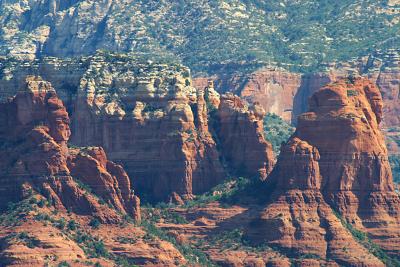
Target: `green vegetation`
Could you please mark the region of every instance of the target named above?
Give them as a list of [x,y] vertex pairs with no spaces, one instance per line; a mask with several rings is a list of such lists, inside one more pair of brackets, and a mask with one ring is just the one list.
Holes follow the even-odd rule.
[[392,168],[393,178],[395,183],[399,183],[400,185],[400,157],[397,155],[392,155],[388,157]]
[[347,95],[348,97],[357,96],[358,95],[358,91],[354,90],[347,90]]
[[40,244],[40,240],[36,239],[36,237],[30,235],[26,232],[21,232],[17,234],[12,234],[7,238],[17,240],[25,245],[30,248],[34,248],[39,246]]
[[[390,48],[398,48],[400,41],[399,35],[400,25],[396,19],[398,15],[390,13],[392,7],[388,6],[388,1],[362,0],[344,0],[340,1],[318,0],[291,1],[229,0],[208,1],[188,0],[184,1],[130,0],[126,4],[117,3],[102,15],[88,13],[92,1],[81,0],[74,8],[75,20],[84,20],[87,26],[96,27],[80,33],[80,42],[85,43],[95,40],[91,45],[78,46],[74,39],[76,29],[63,29],[66,32],[56,32],[62,29],[51,29],[53,33],[47,42],[49,47],[55,45],[53,53],[61,56],[93,53],[95,49],[104,46],[127,52],[132,51],[147,59],[164,59],[168,61],[180,60],[191,67],[195,72],[226,73],[235,71],[248,72],[266,64],[277,64],[291,69],[305,72],[323,68],[321,63],[349,59],[366,54],[379,49],[384,51]],[[3,32],[11,33],[0,37],[0,54],[7,55],[13,47],[21,49],[37,42],[35,30],[42,26],[40,18],[45,17],[45,13],[36,11],[45,9],[36,8],[34,12],[29,12],[30,5],[26,4],[20,8],[13,7],[13,2],[4,1],[0,6],[0,18]],[[21,15],[15,10],[26,10],[24,14],[30,14],[29,18]],[[65,25],[76,25],[74,20]],[[36,25],[29,28],[25,25]],[[13,33],[14,28],[20,29]]]
[[61,230],[63,230],[65,228],[66,224],[66,220],[64,218],[60,218],[62,219],[56,220],[53,222],[53,225],[56,227]]
[[15,226],[20,225],[22,219],[26,217],[29,213],[37,210],[37,207],[36,202],[37,202],[36,198],[32,197],[31,197],[16,203],[8,203],[8,207],[7,210],[0,215],[0,224],[6,226]]
[[89,223],[89,227],[90,226],[94,229],[98,229],[100,227],[101,223],[98,219],[94,218],[93,217]]
[[59,267],[70,267],[71,265],[65,261],[63,261],[59,263],[58,266]]
[[[263,190],[263,182],[258,179],[250,179],[242,177],[228,179],[224,182],[216,186],[208,192],[198,196],[196,196],[194,200],[187,201],[184,206],[186,208],[197,207],[201,207],[206,205],[211,202],[218,201],[223,205],[229,205],[246,202],[247,198],[255,195],[264,195],[260,192]],[[264,201],[263,197],[259,197],[260,202]]]
[[194,264],[198,264],[201,266],[214,266],[214,264],[208,259],[207,255],[200,251],[186,244],[179,244],[176,240],[161,229],[156,227],[154,224],[146,220],[142,220],[141,226],[146,230],[146,234],[144,238],[149,240],[153,240],[156,238],[172,243],[182,254],[189,263]]
[[102,257],[108,258],[111,256],[105,247],[105,246],[102,240],[87,233],[80,230],[78,230],[76,234],[74,236],[74,240],[79,244],[80,244],[85,253],[86,254],[93,258]]
[[77,224],[75,220],[70,220],[67,225],[68,229],[71,231],[75,231],[77,228]]
[[356,229],[353,225],[349,223],[343,218],[341,216],[338,212],[335,212],[335,214],[342,224],[352,235],[352,236],[372,254],[383,262],[386,266],[391,267],[399,267],[400,265],[400,261],[397,259],[391,257],[370,239],[367,234],[363,232]]
[[268,112],[264,119],[264,134],[266,139],[272,144],[275,155],[279,155],[280,151],[281,144],[286,142],[294,132],[295,129],[292,126],[277,115]]

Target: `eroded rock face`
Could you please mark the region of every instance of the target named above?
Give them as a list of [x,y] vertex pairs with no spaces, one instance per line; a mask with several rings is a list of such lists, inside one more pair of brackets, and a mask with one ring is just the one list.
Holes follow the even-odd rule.
[[357,229],[367,232],[374,241],[387,251],[398,255],[400,202],[399,196],[394,192],[391,172],[384,140],[378,126],[382,119],[382,99],[378,88],[370,81],[359,78],[352,81],[344,80],[327,85],[315,93],[310,100],[310,111],[299,116],[298,128],[287,144],[283,146],[277,163],[266,183],[271,196],[269,203],[259,217],[251,223],[248,234],[251,239],[257,242],[266,242],[274,246],[301,254],[308,253],[318,255],[323,258],[329,257],[338,263],[346,265],[383,266],[381,262],[360,246],[335,215],[336,211]]
[[228,163],[239,174],[249,177],[259,177],[264,180],[272,169],[274,162],[274,158],[271,144],[264,139],[263,132],[263,118],[265,115],[265,111],[260,105],[256,104],[249,107],[239,97],[232,94],[226,94],[221,97],[221,102],[217,113],[219,119],[217,132],[221,143],[221,151]]
[[308,110],[308,101],[311,96],[322,87],[330,83],[338,81],[352,75],[368,77],[369,79],[377,84],[381,92],[384,103],[384,115],[383,126],[388,127],[396,127],[399,123],[399,97],[400,51],[393,49],[384,53],[380,52],[375,52],[368,56],[359,58],[355,60],[347,62],[335,62],[323,65],[324,69],[318,72],[304,74],[292,72],[278,68],[266,68],[258,70],[250,74],[215,75],[210,77],[199,77],[195,78],[193,83],[196,88],[204,88],[207,84],[208,80],[213,80],[217,91],[222,92],[232,92],[240,96],[251,103],[258,102],[268,112],[277,114],[285,120],[296,124],[298,116]]
[[[90,56],[65,60],[48,57],[30,62],[0,60],[0,66],[4,66],[0,75],[0,102],[15,95],[18,89],[24,86],[26,75],[39,73],[45,80],[49,80],[57,90],[57,94],[65,104],[70,115],[72,132],[71,143],[80,146],[100,146],[104,148],[109,159],[122,164],[130,176],[136,178],[132,181],[138,192],[148,195],[150,200],[176,200],[177,195],[184,199],[208,190],[225,178],[227,171],[237,172],[237,170],[225,170],[221,161],[223,152],[217,149],[215,133],[208,116],[220,107],[221,96],[208,81],[200,88],[194,88],[189,69],[181,65],[146,62],[123,54],[119,55],[100,52]],[[262,168],[264,178],[268,170],[272,156],[266,156],[265,145],[260,136],[261,113],[256,116],[254,111],[239,111],[234,108],[224,110],[237,115],[228,116],[234,124],[239,117],[244,131],[240,138],[246,135],[249,140],[240,145],[242,149],[246,149],[249,157],[256,158],[260,163],[247,163],[248,173],[257,174]],[[262,144],[261,152],[256,152],[257,156],[248,153],[258,145]],[[228,136],[229,132],[224,131],[224,136],[231,140],[235,139]],[[235,168],[243,167],[238,164],[228,167]],[[228,146],[224,146],[228,150],[233,150]],[[227,151],[226,155],[233,152]]]
[[63,104],[49,83],[35,77],[28,77],[24,88],[6,103],[0,104],[0,119],[1,123],[0,138],[2,142],[0,167],[3,186],[1,195],[3,207],[10,201],[16,201],[22,198],[31,190],[37,191],[45,196],[59,209],[64,210],[68,209],[80,214],[94,215],[104,222],[117,222],[119,217],[115,210],[99,203],[98,199],[79,185],[78,180],[82,183],[92,185],[93,193],[101,197],[116,208],[119,212],[126,213],[138,220],[140,219],[139,199],[130,190],[130,182],[129,178],[120,166],[108,161],[102,148],[91,148],[86,151],[78,149],[69,149],[67,145],[71,132],[69,116]]
[[328,85],[315,93],[310,100],[310,112],[302,114],[299,119],[296,136],[318,148],[321,157],[319,163],[322,180],[322,191],[326,200],[348,220],[361,230],[367,231],[376,242],[389,251],[399,251],[398,241],[400,236],[399,226],[400,220],[400,199],[394,190],[393,180],[384,139],[379,127],[383,114],[383,107],[381,95],[377,86],[365,79],[357,79],[352,83],[342,81]]
[[207,114],[207,105],[204,94],[204,90],[196,90],[192,87],[188,69],[184,68],[179,71],[172,66],[140,64],[128,61],[114,64],[114,70],[110,69],[108,62],[93,62],[81,80],[74,116],[74,129],[73,142],[80,145],[102,145],[111,159],[122,163],[132,177],[138,177],[132,182],[139,191],[147,193],[151,200],[166,200],[175,193],[186,199],[192,198],[193,194],[204,192],[223,180],[225,176],[219,157],[215,142],[209,130]]
[[382,99],[378,88],[372,82],[362,79],[356,79],[353,83],[346,81],[342,81],[328,85],[315,93],[310,100],[310,111],[299,116],[298,126],[296,132],[297,137],[308,142],[319,149],[321,157],[320,161],[321,173],[323,177],[322,187],[325,192],[348,191],[356,191],[360,194],[368,194],[374,191],[380,191],[384,192],[393,191],[392,177],[387,157],[387,151],[383,136],[378,126],[382,119]]
[[207,78],[201,77],[195,78],[193,83],[196,88],[204,88],[207,84],[208,80],[213,80],[218,91],[221,92],[226,92],[228,91],[238,95],[250,103],[259,103],[267,112],[274,113],[280,116],[286,121],[290,121],[292,117],[292,113],[294,98],[297,92],[301,86],[302,80],[301,74],[291,72],[277,68],[264,68],[248,75],[241,75],[237,74],[229,76],[229,75],[216,76]]

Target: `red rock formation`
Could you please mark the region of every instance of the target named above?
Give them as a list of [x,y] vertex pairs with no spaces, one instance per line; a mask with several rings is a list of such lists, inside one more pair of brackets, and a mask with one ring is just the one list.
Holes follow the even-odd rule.
[[255,243],[265,243],[287,253],[294,259],[303,255],[313,255],[321,260],[328,259],[342,265],[351,266],[385,266],[356,241],[335,215],[330,206],[325,202],[324,197],[320,190],[323,180],[319,167],[320,155],[316,148],[294,136],[282,149],[278,162],[267,182],[269,190],[274,189],[269,203],[256,219],[251,222],[247,231],[247,236]]
[[368,80],[362,79],[357,79],[352,83],[342,81],[328,85],[314,94],[310,101],[310,112],[302,114],[299,118],[296,136],[318,148],[321,158],[319,162],[322,179],[322,191],[329,203],[339,211],[349,221],[360,229],[368,232],[375,241],[388,251],[399,252],[400,227],[400,198],[394,191],[393,180],[384,139],[378,125],[382,120],[382,98],[378,87]]
[[256,104],[248,108],[240,98],[231,94],[226,94],[221,97],[221,103],[218,110],[218,116],[217,131],[221,145],[221,151],[231,168],[239,174],[251,177],[258,177],[265,179],[272,169],[274,160],[271,144],[264,139],[263,132],[263,118],[265,115],[263,108]]
[[103,150],[98,148],[88,149],[87,155],[83,150],[75,149],[68,149],[67,143],[70,136],[69,117],[63,104],[49,83],[43,81],[39,78],[29,77],[26,83],[26,87],[6,103],[0,105],[0,138],[2,145],[0,169],[3,184],[1,198],[3,206],[8,202],[20,199],[30,190],[36,191],[46,196],[57,208],[62,210],[69,209],[79,214],[92,214],[105,222],[118,221],[119,215],[112,209],[105,205],[100,204],[96,197],[86,192],[77,182],[79,181],[93,186],[93,192],[115,207],[120,212],[127,213],[136,219],[140,219],[139,199],[130,192],[130,180],[121,167],[107,160]]
[[[108,104],[102,95],[91,96],[89,90],[84,90],[80,93],[75,115],[75,129],[74,140],[76,144],[97,145],[103,145],[109,157],[115,161],[123,163],[130,176],[137,177],[133,182],[135,187],[142,192],[146,192],[149,199],[154,201],[167,200],[176,193],[185,199],[191,199],[194,194],[205,192],[217,184],[225,178],[224,171],[219,161],[219,155],[214,141],[208,129],[207,108],[203,91],[192,91],[193,88],[185,86],[185,81],[178,77],[167,81],[140,81],[136,88],[130,92],[129,96],[120,95],[120,100]],[[160,83],[169,83],[173,84],[172,88],[166,88],[167,93],[163,92],[161,88],[157,89],[161,93],[155,94],[156,88]],[[124,103],[123,107],[115,103]]]
[[285,120],[290,121],[292,116],[293,101],[297,91],[301,85],[301,74],[293,73],[280,69],[273,69],[266,68],[247,75],[218,76],[206,78],[200,77],[194,79],[193,83],[196,88],[206,88],[208,80],[213,80],[220,93],[221,92],[230,91],[242,97],[251,103],[258,102],[267,112],[274,113],[280,116]]
[[[259,242],[263,241],[298,254],[310,253],[318,255],[323,258],[329,257],[338,263],[346,265],[383,266],[380,262],[359,245],[334,215],[334,210],[338,211],[346,220],[360,230],[368,233],[371,239],[387,251],[395,255],[399,255],[400,221],[400,197],[395,193],[384,140],[378,126],[382,119],[382,99],[377,86],[365,79],[357,79],[353,81],[343,80],[326,86],[315,93],[310,100],[310,111],[299,116],[298,127],[292,138],[282,149],[278,162],[267,182],[269,190],[272,190],[271,200],[258,219],[253,222],[249,231],[249,237]],[[341,249],[348,246],[349,252]]]

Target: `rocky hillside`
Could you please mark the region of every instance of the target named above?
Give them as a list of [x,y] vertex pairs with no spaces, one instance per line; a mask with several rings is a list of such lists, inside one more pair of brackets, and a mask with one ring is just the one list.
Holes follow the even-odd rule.
[[[231,93],[219,95],[210,81],[203,89],[194,89],[187,67],[139,62],[127,57],[115,57],[99,54],[70,61],[49,58],[24,65],[10,62],[3,69],[1,84],[5,90],[0,108],[0,177],[2,184],[0,226],[0,263],[7,266],[45,265],[146,266],[221,266],[292,266],[344,265],[399,266],[399,196],[395,191],[384,139],[378,125],[382,122],[383,102],[379,88],[365,78],[344,79],[326,86],[314,93],[309,102],[309,111],[300,115],[296,131],[282,148],[276,165],[272,152],[279,142],[274,140],[274,148],[264,137],[276,138],[286,136],[293,130],[286,124],[284,133],[279,131],[284,122],[271,115],[267,116],[260,104],[250,105]],[[140,206],[137,194],[154,201],[164,200],[170,203]],[[23,76],[29,73],[44,73],[60,90],[37,76]],[[121,161],[128,172],[108,159]],[[70,115],[58,95],[68,103]],[[250,178],[225,179],[240,175]],[[270,124],[264,128],[263,121]]]
[[246,71],[268,63],[286,65],[295,69],[308,70],[317,68],[321,62],[330,62],[336,60],[346,61],[355,56],[365,55],[373,50],[393,48],[399,45],[399,17],[400,7],[398,1],[362,1],[358,0],[334,2],[309,0],[305,1],[293,1],[223,0],[158,1],[108,0],[95,1],[89,0],[68,0],[22,1],[8,0],[0,2],[0,53],[5,56],[13,56],[21,58],[33,58],[45,55],[66,57],[92,53],[98,49],[102,49],[120,52],[134,52],[183,61],[196,72],[205,71],[213,73],[221,70],[221,65],[225,66],[224,72],[235,70]]
[[131,264],[157,264],[164,265],[187,262],[180,252],[170,243],[156,237],[146,238],[147,227],[139,227],[141,214],[139,198],[133,192],[130,179],[122,167],[108,160],[103,149],[98,147],[72,148],[68,146],[70,134],[70,120],[65,108],[50,83],[34,77],[28,77],[25,84],[14,98],[5,103],[0,104],[0,156],[1,160],[0,167],[1,192],[0,239],[1,244],[0,261],[1,266],[71,266],[93,265],[98,266],[127,266]]

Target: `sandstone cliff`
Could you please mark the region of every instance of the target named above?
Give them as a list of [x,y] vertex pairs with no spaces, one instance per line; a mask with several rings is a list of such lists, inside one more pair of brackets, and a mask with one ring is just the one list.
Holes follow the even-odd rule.
[[223,155],[232,169],[238,174],[247,177],[259,177],[264,180],[272,169],[274,162],[274,158],[271,144],[264,139],[263,130],[263,119],[265,115],[265,111],[260,105],[256,104],[249,107],[239,97],[232,94],[226,94],[221,97],[221,102],[217,113],[218,119],[217,133],[220,141],[221,149]]
[[299,118],[297,130],[287,144],[283,146],[277,163],[272,173],[266,182],[268,191],[271,196],[268,205],[250,225],[248,235],[254,242],[266,242],[281,249],[291,251],[294,255],[308,253],[315,254],[322,258],[330,258],[343,265],[384,266],[378,259],[372,256],[349,232],[335,215],[335,211],[356,228],[367,233],[370,238],[390,254],[398,255],[399,251],[398,241],[400,236],[399,225],[400,221],[399,196],[395,193],[386,149],[383,136],[379,129],[379,124],[382,120],[382,98],[378,88],[371,82],[365,79],[341,80],[341,81],[327,85],[315,93],[310,100],[309,112],[302,114]]
[[111,70],[108,62],[95,61],[91,63],[89,69],[81,79],[74,111],[74,134],[72,138],[73,142],[80,145],[102,145],[112,160],[122,163],[132,177],[138,177],[132,181],[134,185],[140,191],[148,194],[150,200],[166,200],[175,193],[187,199],[192,198],[194,194],[206,191],[224,179],[224,171],[219,161],[219,154],[208,128],[207,108],[203,90],[196,91],[190,84],[189,70],[185,68],[179,71],[175,66],[139,64],[131,61],[124,61],[113,65],[115,69]]
[[106,205],[102,205],[94,195],[88,193],[80,184],[85,184],[91,186],[92,192],[102,198],[120,212],[128,214],[135,219],[140,220],[139,200],[131,191],[129,178],[121,167],[107,160],[103,150],[99,148],[89,148],[85,150],[68,148],[68,142],[71,133],[69,116],[63,104],[49,83],[34,77],[28,77],[24,88],[19,91],[15,97],[0,105],[1,120],[0,138],[2,142],[2,159],[0,165],[2,184],[2,207],[9,202],[23,199],[27,192],[32,190],[40,193],[50,200],[54,206],[61,210],[70,210],[80,214],[92,215],[105,222],[117,222],[119,215]]
[[[133,179],[132,183],[139,193],[148,196],[149,200],[162,200],[175,199],[179,196],[190,199],[195,194],[207,191],[224,179],[227,171],[235,174],[242,166],[248,169],[244,174],[258,177],[260,170],[263,178],[269,172],[273,161],[268,145],[260,134],[262,112],[252,110],[221,107],[221,113],[225,117],[223,134],[225,138],[231,140],[219,148],[216,143],[218,135],[209,119],[213,119],[214,111],[219,109],[221,97],[207,82],[202,88],[193,88],[189,69],[180,65],[144,62],[128,55],[119,55],[100,52],[95,55],[68,60],[48,58],[31,62],[9,61],[0,62],[4,66],[0,82],[2,101],[14,95],[20,87],[24,85],[26,75],[39,74],[53,84],[71,116],[72,144],[82,146],[101,146],[106,151],[108,158],[121,164]],[[235,152],[238,162],[227,167],[233,170],[223,169],[221,158]],[[231,150],[230,141],[236,142],[246,136],[246,140],[241,142],[241,149],[245,149],[247,154],[237,157],[240,153]],[[237,137],[229,137],[228,128],[237,123],[241,126],[231,133]],[[261,151],[251,155],[251,150],[259,144],[262,146]],[[241,166],[246,157],[251,158],[245,165]]]
[[338,81],[351,75],[359,76],[360,75],[367,77],[378,85],[383,97],[384,104],[384,118],[383,125],[387,127],[393,127],[399,124],[399,76],[400,70],[399,51],[394,49],[386,52],[374,52],[368,56],[359,58],[348,62],[335,62],[323,65],[324,69],[315,72],[304,74],[292,72],[279,68],[264,68],[247,75],[234,73],[231,75],[215,75],[209,78],[201,77],[194,78],[194,86],[198,88],[202,88],[206,85],[206,81],[210,79],[214,81],[216,89],[221,92],[233,92],[252,103],[257,102],[268,112],[277,114],[287,121],[297,122],[297,116],[308,110],[308,99],[318,90],[323,86],[332,82]]
[[350,222],[360,229],[369,233],[373,239],[385,249],[398,252],[399,227],[400,213],[399,205],[400,199],[394,190],[393,179],[388,159],[388,155],[383,136],[379,128],[379,124],[383,118],[383,107],[381,94],[377,86],[365,79],[357,79],[353,81],[341,81],[327,86],[316,92],[310,100],[310,111],[300,116],[296,132],[296,136],[318,148],[321,158],[319,162],[322,179],[322,190],[326,200]]

